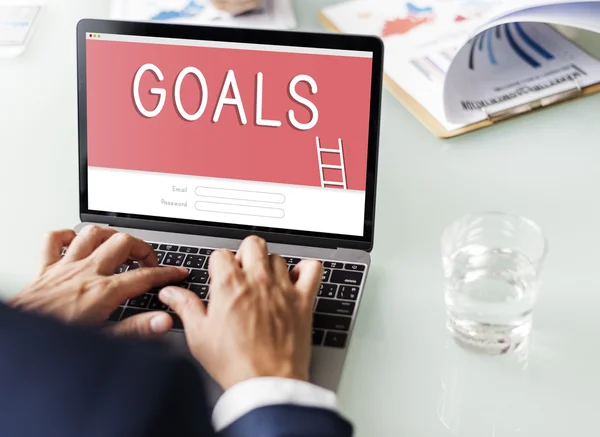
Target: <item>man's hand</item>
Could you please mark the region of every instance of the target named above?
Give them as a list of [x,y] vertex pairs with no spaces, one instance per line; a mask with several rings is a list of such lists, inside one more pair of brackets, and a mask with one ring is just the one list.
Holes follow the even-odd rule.
[[227,389],[238,383],[255,377],[276,376],[308,381],[311,352],[312,314],[316,295],[321,281],[322,267],[318,261],[305,260],[297,265],[290,276],[287,264],[280,256],[268,255],[265,241],[256,237],[250,237],[244,241],[235,257],[229,250],[215,251],[210,258],[209,269],[211,278],[210,295],[210,304],[207,309],[200,299],[190,291],[176,287],[167,287],[160,292],[159,297],[179,314],[183,322],[188,344],[192,353],[223,388]]
[[231,14],[235,15],[255,9],[259,6],[261,0],[212,0],[213,5],[218,9],[222,10]]
[[[128,299],[142,294],[151,288],[180,282],[188,275],[187,269],[171,267],[157,267],[157,259],[152,247],[143,241],[123,233],[119,233],[112,229],[95,226],[88,226],[77,236],[73,230],[56,231],[47,235],[42,256],[42,268],[35,281],[15,296],[9,303],[14,307],[53,316],[68,322],[96,325],[102,324],[119,305]],[[143,336],[159,335],[167,332],[172,327],[172,319],[167,313],[152,312],[132,317],[110,328],[115,332]],[[117,275],[113,275],[117,267],[129,261],[137,261],[145,267]],[[61,258],[63,247],[68,247],[66,254]]]

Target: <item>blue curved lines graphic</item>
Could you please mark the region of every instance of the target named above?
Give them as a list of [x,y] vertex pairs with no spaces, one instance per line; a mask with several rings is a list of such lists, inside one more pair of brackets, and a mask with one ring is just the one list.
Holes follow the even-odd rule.
[[[492,65],[497,65],[500,63],[494,50],[494,40],[498,44],[502,44],[502,29],[506,38],[505,42],[513,53],[523,62],[533,68],[538,68],[542,66],[541,62],[555,59],[554,55],[531,37],[518,22],[513,24],[505,24],[481,33],[472,40],[468,61],[470,70],[475,70],[476,66],[476,61],[481,63],[480,56],[475,52],[483,52],[485,47],[487,62]],[[514,37],[518,34],[519,40]],[[525,48],[529,48],[529,53]]]
[[474,64],[474,57],[476,44],[477,42],[482,36],[480,33],[473,41],[471,46],[469,58],[469,69],[473,70],[475,69]]
[[524,61],[534,68],[538,68],[542,65],[540,63],[530,56],[518,45],[514,39],[508,24],[504,25],[507,40],[509,44],[516,54]]
[[493,36],[493,32],[491,29],[486,32],[487,50],[489,62],[493,65],[497,65],[497,61],[495,57],[492,44]]
[[518,34],[526,44],[527,44],[535,51],[547,60],[551,60],[555,57],[537,43],[527,34],[525,32],[520,24],[521,23],[515,23],[515,28]]

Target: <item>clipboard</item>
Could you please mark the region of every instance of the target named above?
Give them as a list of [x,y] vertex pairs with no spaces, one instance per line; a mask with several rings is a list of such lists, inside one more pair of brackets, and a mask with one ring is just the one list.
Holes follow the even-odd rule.
[[[395,98],[407,108],[412,115],[416,118],[435,135],[439,138],[445,139],[454,137],[488,127],[509,119],[582,97],[600,93],[600,83],[581,88],[575,80],[570,89],[523,104],[497,111],[492,110],[488,107],[482,109],[487,119],[453,130],[448,130],[417,101],[386,74],[384,72],[384,86]],[[326,29],[337,33],[341,33],[336,25],[324,14],[320,12],[317,18]]]

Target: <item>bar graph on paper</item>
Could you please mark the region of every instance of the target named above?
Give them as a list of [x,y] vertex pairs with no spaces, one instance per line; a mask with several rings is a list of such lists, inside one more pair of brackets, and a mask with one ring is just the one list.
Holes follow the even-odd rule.
[[450,66],[451,62],[458,50],[458,47],[454,47],[430,53],[425,56],[416,58],[412,58],[409,62],[412,67],[426,79],[432,82],[439,82],[443,80]]

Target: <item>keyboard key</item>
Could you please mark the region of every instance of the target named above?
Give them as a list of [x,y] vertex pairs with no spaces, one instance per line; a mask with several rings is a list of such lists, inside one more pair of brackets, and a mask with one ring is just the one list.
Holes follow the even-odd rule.
[[161,249],[159,250],[169,251],[173,251],[175,252],[179,250],[179,246],[167,244],[161,244],[159,248]]
[[355,264],[350,263],[345,265],[345,269],[347,270],[360,271],[364,271],[365,269],[365,265]]
[[358,287],[346,286],[341,286],[337,296],[338,299],[355,300],[356,300],[358,296],[359,289]]
[[196,294],[202,299],[207,299],[208,293],[210,288],[206,285],[191,284],[189,289]]
[[343,263],[339,262],[324,262],[324,266],[325,268],[338,269],[343,269],[344,265]]
[[136,315],[139,314],[147,312],[148,311],[143,309],[129,308],[125,308],[122,314],[121,319],[122,320]]
[[322,282],[329,282],[329,278],[330,278],[332,271],[331,269],[324,269],[323,272],[322,278]]
[[344,331],[348,331],[350,327],[351,319],[350,317],[339,316],[320,314],[314,314],[314,318],[313,327],[317,329],[324,329],[331,330],[329,329]]
[[206,257],[201,255],[187,255],[184,262],[183,266],[192,269],[201,269],[205,263]]
[[322,297],[334,298],[336,294],[337,289],[337,285],[333,284],[320,284],[319,296]]
[[199,250],[198,248],[190,247],[185,247],[181,246],[179,250],[180,252],[188,254],[196,254],[200,251]]
[[287,264],[298,264],[301,260],[300,258],[286,257],[282,258],[285,260]]
[[348,337],[346,333],[335,332],[329,331],[325,338],[324,346],[339,348],[344,348],[346,344],[347,338]]
[[321,330],[316,329],[312,329],[312,344],[315,345],[321,345],[324,337],[325,332]]
[[158,260],[158,264],[162,264],[163,259],[165,255],[165,252],[157,251],[155,252]]
[[115,270],[115,274],[118,274],[126,272],[129,266],[125,264],[122,264]]
[[152,297],[149,304],[148,309],[152,311],[166,311],[168,310],[168,306],[163,303],[162,302],[157,295],[152,295]]
[[297,264],[288,264],[289,268],[288,266],[288,270],[291,272],[294,269]]
[[128,307],[143,308],[147,308],[153,295],[147,293],[143,295],[135,298],[129,299],[128,303],[127,304]]
[[110,315],[108,320],[114,322],[116,322],[120,320],[121,315],[123,311],[123,307],[119,307]]
[[208,271],[204,270],[191,270],[187,280],[188,281],[192,283],[206,284],[207,283],[209,278],[208,275]]
[[183,330],[183,324],[179,316],[173,313],[170,314],[173,320],[173,328],[171,329],[179,330]]
[[155,243],[148,242],[147,244],[148,244],[155,250],[157,250],[159,248],[159,244]]
[[210,256],[214,251],[214,249],[208,249],[202,248],[204,249],[200,249],[200,254]]
[[330,299],[319,299],[316,308],[316,312],[351,316],[354,313],[355,303],[353,302],[342,301]]
[[360,285],[362,281],[363,276],[363,272],[357,272],[345,270],[333,270],[331,275],[330,282],[340,284],[356,285]]
[[129,271],[134,270],[140,268],[140,264],[137,262],[132,262],[130,266],[129,267]]
[[168,252],[165,257],[162,264],[164,265],[171,266],[181,266],[183,263],[185,256],[185,254],[180,253]]

